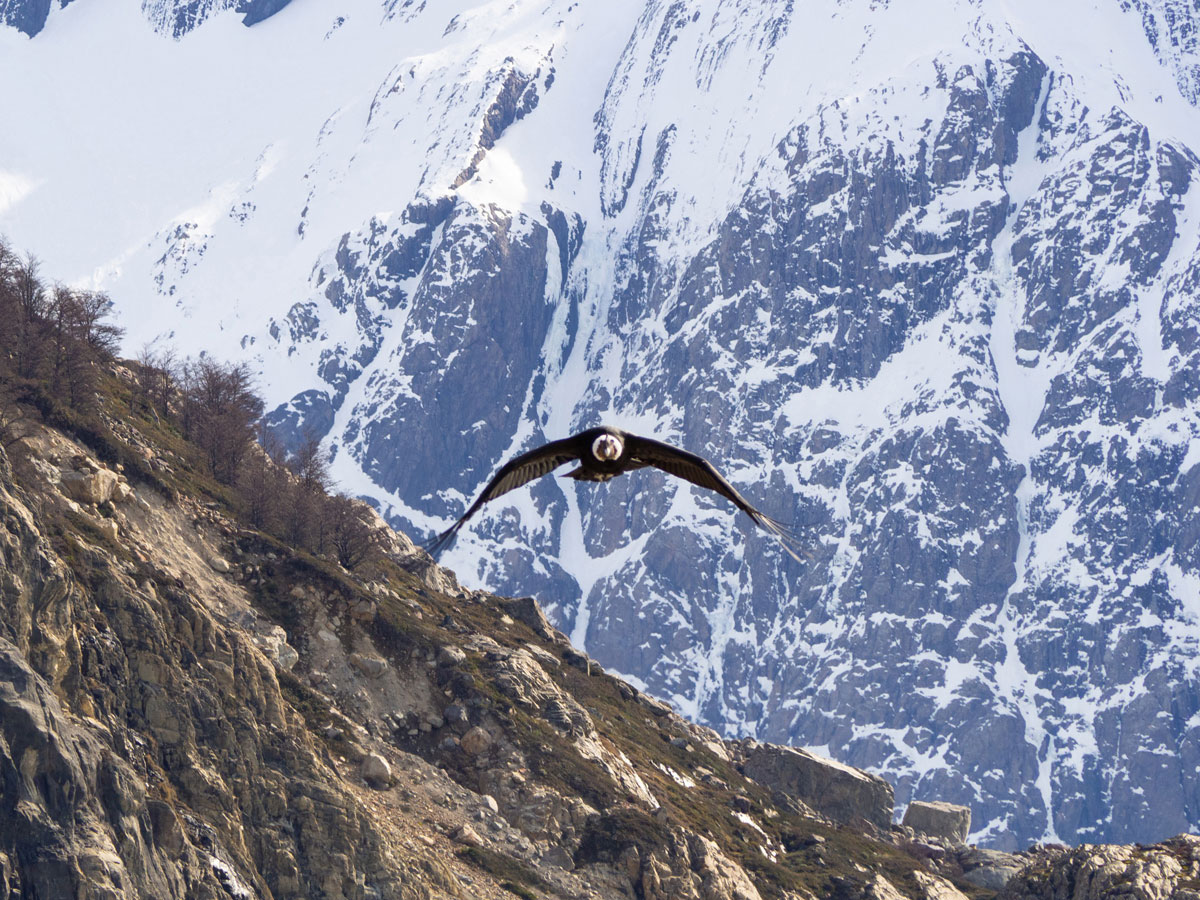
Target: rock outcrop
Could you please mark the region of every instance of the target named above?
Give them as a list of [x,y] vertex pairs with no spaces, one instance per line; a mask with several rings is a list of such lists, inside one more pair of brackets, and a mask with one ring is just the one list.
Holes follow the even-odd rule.
[[1200,896],[1200,836],[1182,835],[1151,846],[1083,845],[1072,850],[1060,847],[1040,850],[1036,855],[1035,861],[1010,881],[1001,895],[1002,900],[1112,900],[1119,897],[1134,900],[1194,900]]
[[748,777],[800,800],[817,812],[839,823],[866,822],[884,830],[892,823],[894,800],[893,787],[883,779],[860,770],[797,748],[755,743],[748,746],[743,767]]
[[971,814],[969,808],[953,804],[938,802],[913,801],[908,805],[901,823],[924,836],[959,845],[965,844],[970,830]]

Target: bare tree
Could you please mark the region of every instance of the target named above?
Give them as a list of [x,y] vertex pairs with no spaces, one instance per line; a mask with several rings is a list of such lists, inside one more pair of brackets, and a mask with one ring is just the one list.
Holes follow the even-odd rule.
[[112,305],[105,294],[89,291],[76,291],[56,284],[44,306],[41,315],[50,369],[50,382],[54,390],[76,408],[90,404],[99,379],[98,363],[114,358],[123,330],[106,320]]
[[17,277],[20,259],[1,238],[0,241],[0,374],[11,374],[15,371],[17,350],[22,330],[21,312],[18,298]]
[[252,374],[245,364],[233,365],[222,364],[205,356],[182,365],[179,376],[181,421],[185,436],[204,449],[214,476],[226,483],[232,483],[236,477],[243,459],[254,439],[256,425],[262,413],[263,403],[254,391]]
[[338,493],[326,497],[322,506],[322,518],[325,522],[324,533],[328,550],[345,569],[352,570],[370,558],[379,548],[382,537],[369,507],[363,502]]
[[178,362],[176,351],[171,347],[157,349],[153,340],[143,346],[136,359],[137,387],[131,398],[131,404],[144,404],[157,419],[160,415],[166,417],[170,415],[171,401],[176,389],[176,373]]
[[293,488],[292,477],[286,463],[286,454],[276,438],[264,425],[260,424],[258,442],[245,455],[238,475],[237,484],[250,523],[256,528],[266,531],[279,531],[290,492]]
[[320,514],[322,501],[333,483],[328,469],[329,459],[318,438],[309,434],[288,460],[288,467],[295,477],[288,494],[284,518],[285,534],[291,542],[317,552],[321,551],[324,540],[325,525]]
[[33,378],[38,376],[43,362],[44,333],[43,329],[46,301],[44,288],[39,276],[40,264],[36,258],[30,255],[17,263],[12,274],[12,282],[16,313],[16,341],[14,352],[17,374],[22,377]]

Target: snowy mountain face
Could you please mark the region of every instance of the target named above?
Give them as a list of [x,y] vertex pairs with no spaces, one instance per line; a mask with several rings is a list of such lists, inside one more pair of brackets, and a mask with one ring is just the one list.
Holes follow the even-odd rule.
[[[657,435],[708,456],[762,510],[795,524],[812,556],[798,564],[718,498],[649,471],[597,487],[547,478],[500,500],[465,532],[448,560],[466,581],[540,599],[590,654],[721,731],[808,746],[893,779],[898,800],[938,798],[972,806],[974,841],[1009,848],[1036,839],[1150,841],[1200,824],[1200,242],[1200,12],[1180,0],[828,1],[797,7],[788,0],[445,3],[299,0],[249,30],[246,4],[127,5],[114,0],[83,0],[53,12],[37,39],[0,29],[2,76],[31,88],[0,103],[25,129],[0,135],[0,229],[62,271],[113,292],[134,352],[145,342],[254,360],[280,435],[325,435],[339,479],[416,534],[446,526],[511,453],[601,421]],[[0,17],[28,33],[40,5],[8,0]]]
[[[244,25],[253,25],[271,16],[287,5],[290,0],[142,0],[142,11],[146,20],[159,34],[178,38],[188,33],[215,14],[231,10],[241,14]],[[0,25],[6,25],[32,37],[38,34],[44,27],[52,9],[56,8],[54,0],[0,0]],[[58,0],[57,8],[64,8],[74,0]]]

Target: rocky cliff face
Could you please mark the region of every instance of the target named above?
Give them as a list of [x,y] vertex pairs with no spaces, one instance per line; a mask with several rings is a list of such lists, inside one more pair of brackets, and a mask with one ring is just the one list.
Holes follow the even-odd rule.
[[[905,897],[927,898],[926,883],[956,898],[960,868],[932,869],[906,848],[914,833],[890,826],[891,794],[881,779],[805,754],[803,785],[784,769],[747,779],[752,759],[783,749],[730,744],[606,673],[550,626],[536,603],[464,591],[401,536],[391,535],[386,558],[355,576],[239,525],[222,501],[196,501],[186,487],[218,491],[150,419],[113,423],[118,433],[93,447],[34,424],[0,458],[0,780],[0,885],[7,896],[270,898],[607,897],[742,899],[823,895],[834,881],[866,891],[881,878]],[[116,461],[145,460],[129,482]],[[841,784],[874,785],[871,796]]]
[[[945,798],[974,808],[974,839],[1010,849],[1034,840],[1155,840],[1200,823],[1195,781],[1200,545],[1196,518],[1200,211],[1194,8],[1176,2],[895,4],[850,0],[797,12],[791,3],[516,4],[500,22],[482,7],[348,1],[336,17],[290,9],[287,29],[247,32],[301,65],[254,68],[255,53],[238,56],[236,83],[194,76],[218,32],[206,25],[182,43],[176,76],[195,100],[174,144],[157,129],[141,167],[153,216],[123,238],[79,236],[103,258],[72,258],[81,273],[109,263],[136,340],[159,336],[253,359],[262,369],[280,435],[325,434],[344,485],[375,500],[391,521],[423,534],[444,526],[507,456],[601,419],[677,441],[712,458],[755,503],[805,533],[813,559],[797,565],[713,500],[655,474],[639,473],[597,490],[542,481],[481,517],[448,561],[466,581],[542,599],[553,621],[594,657],[721,732],[833,751],[894,781],[897,801]],[[13,237],[65,244],[59,223],[40,232],[37,191],[68,190],[75,162],[65,156],[52,179],[23,146],[72,146],[57,135],[13,146],[2,215]],[[245,126],[194,151],[206,97],[233,97]],[[67,65],[71,30],[11,53],[12,66]],[[139,152],[115,141],[111,159]]]

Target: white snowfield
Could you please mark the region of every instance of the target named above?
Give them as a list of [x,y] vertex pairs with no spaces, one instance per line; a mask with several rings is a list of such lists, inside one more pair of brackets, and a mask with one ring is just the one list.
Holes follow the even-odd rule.
[[[34,40],[0,25],[0,152],[0,234],[41,258],[46,273],[111,292],[131,355],[146,345],[251,361],[271,408],[311,388],[336,399],[327,438],[341,484],[416,529],[444,528],[493,469],[524,446],[601,421],[675,440],[710,457],[763,509],[811,530],[813,565],[790,566],[728,509],[686,486],[652,481],[660,499],[639,500],[638,485],[577,492],[552,484],[508,495],[462,535],[446,561],[470,582],[540,597],[577,644],[695,717],[731,733],[802,744],[892,778],[899,799],[948,799],[975,807],[973,840],[1007,847],[1033,839],[1156,839],[1200,824],[1200,792],[1186,787],[1165,804],[1160,784],[1194,783],[1200,731],[1200,562],[1195,487],[1200,459],[1200,409],[1188,393],[1200,288],[1200,123],[1196,10],[1176,0],[538,0],[406,2],[297,0],[253,28],[216,3],[178,40],[161,33],[173,6],[164,0],[74,0]],[[454,398],[426,395],[430,358],[451,371],[477,354],[495,313],[454,292],[496,260],[545,240],[540,306],[513,313],[546,318],[530,372],[480,372],[479,387],[508,417],[453,420]],[[470,477],[429,450],[425,481],[390,482],[370,422],[400,429],[416,407],[486,457]],[[884,286],[809,278],[822,265],[850,267],[867,253]],[[455,213],[427,229],[413,212],[447,198]],[[890,207],[904,206],[877,238],[859,240]],[[877,323],[902,337],[879,350]],[[554,232],[549,210],[581,228]]]

